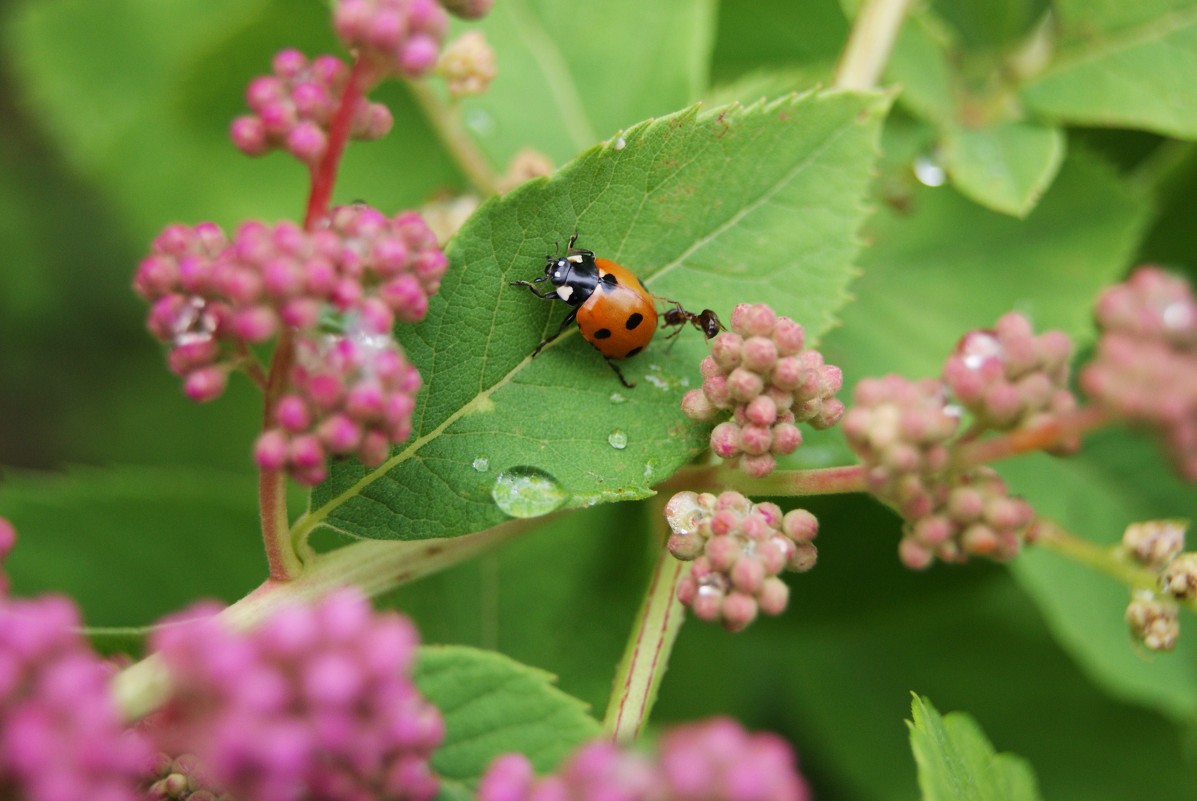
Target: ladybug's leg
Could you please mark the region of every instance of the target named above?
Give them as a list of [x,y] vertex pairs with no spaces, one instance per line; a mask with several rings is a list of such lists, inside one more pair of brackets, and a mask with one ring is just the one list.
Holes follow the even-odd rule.
[[512,286],[527,286],[533,294],[539,298],[544,299],[554,298],[557,294],[556,288],[552,287],[543,293],[538,291],[533,283],[539,283],[545,281],[545,275],[530,281],[524,280],[509,282]]
[[533,352],[532,357],[536,357],[543,348],[561,335],[565,331],[568,326],[574,322],[577,314],[577,309],[573,309],[566,317],[557,331],[540,342]]
[[630,389],[635,387],[636,385],[627,381],[618,365],[609,357],[603,356],[607,363],[615,373],[624,387]]

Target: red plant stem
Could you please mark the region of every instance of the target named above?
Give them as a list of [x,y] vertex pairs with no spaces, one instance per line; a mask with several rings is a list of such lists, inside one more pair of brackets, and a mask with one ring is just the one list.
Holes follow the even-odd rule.
[[[286,508],[286,471],[262,469],[259,476],[259,509],[265,550],[271,579],[277,581],[288,581],[300,575],[302,566],[291,540],[289,521]],[[264,399],[263,430],[272,426],[276,405],[287,386],[294,352],[292,331],[284,326],[275,350],[265,388]]]
[[354,112],[364,95],[368,74],[367,66],[358,58],[353,65],[338,108],[330,126],[327,148],[319,163],[312,169],[312,185],[304,221],[304,229],[311,230],[318,220],[327,214],[340,160],[349,137]]
[[1048,420],[1040,424],[964,445],[956,453],[955,460],[956,466],[967,467],[983,464],[1026,453],[1045,449],[1080,436],[1087,432],[1110,423],[1114,418],[1110,413],[1096,406],[1086,406]]

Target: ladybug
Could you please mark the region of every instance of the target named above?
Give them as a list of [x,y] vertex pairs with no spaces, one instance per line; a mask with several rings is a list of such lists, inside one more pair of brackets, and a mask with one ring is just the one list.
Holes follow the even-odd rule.
[[[532,280],[510,282],[514,286],[526,286],[537,298],[561,300],[572,308],[557,331],[540,342],[533,353],[533,358],[549,343],[556,339],[575,319],[583,337],[601,353],[625,387],[632,387],[613,360],[629,358],[641,352],[653,338],[658,326],[655,298],[629,270],[607,259],[597,258],[592,251],[573,247],[579,235],[575,232],[569,240],[565,256],[548,255],[543,275]],[[666,325],[681,326],[689,321],[706,333],[714,319],[715,334],[720,326],[714,312],[707,310],[697,315],[687,312],[674,300],[675,308],[666,312]],[[541,293],[535,285],[549,280],[553,287]]]

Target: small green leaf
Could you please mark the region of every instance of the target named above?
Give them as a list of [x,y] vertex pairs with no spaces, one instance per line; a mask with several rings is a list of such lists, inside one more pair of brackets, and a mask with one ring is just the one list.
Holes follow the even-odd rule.
[[992,210],[1018,217],[1025,217],[1037,204],[1041,195],[1055,178],[1063,157],[1065,146],[1063,133],[1057,128],[1026,122],[1008,121],[974,129],[957,126],[948,129],[942,142],[944,161],[955,187],[963,194]]
[[120,468],[97,470],[76,468],[65,476],[9,472],[0,491],[0,514],[10,519],[17,528],[19,542],[4,564],[16,594],[67,593],[82,607],[86,623],[93,626],[144,626],[162,615],[201,598],[219,598],[230,602],[246,594],[266,577],[253,477],[178,468]]
[[562,304],[542,302],[509,281],[543,275],[544,257],[577,230],[580,244],[633,270],[658,296],[678,299],[689,309],[713,308],[726,319],[737,302],[766,302],[807,326],[813,337],[827,329],[845,296],[881,119],[889,104],[879,95],[831,92],[700,113],[696,107],[633,127],[616,141],[588,151],[550,180],[534,182],[481,208],[450,244],[450,270],[422,325],[400,330],[404,348],[425,377],[412,438],[376,471],[349,463],[335,465],[330,480],[316,489],[305,528],[324,523],[358,537],[408,539],[453,536],[493,526],[509,517],[497,502],[512,475],[537,475],[555,501],[521,505],[532,512],[642,497],[703,447],[707,433],[680,414],[682,392],[698,384],[697,363],[707,348],[695,331],[685,331],[668,345],[659,340],[622,368],[637,388],[625,389],[574,326],[533,360],[536,343],[559,328],[566,311]]
[[1197,80],[1197,4],[1190,0],[1145,0],[1133,3],[1072,1],[1058,4],[1062,33],[1049,68],[1022,88],[1021,99],[1036,113],[1071,124],[1140,128],[1183,138],[1197,138],[1197,103],[1193,103],[1193,87]]
[[551,675],[516,662],[497,653],[459,646],[425,646],[420,649],[415,681],[423,695],[442,712],[447,733],[443,744],[435,753],[431,764],[442,782],[441,799],[471,798],[481,777],[495,756],[518,751],[528,757],[538,772],[549,772],[576,746],[599,735],[599,724],[586,713],[585,705],[554,687]]
[[1014,755],[996,752],[976,722],[969,716],[957,711],[942,717],[926,699],[916,696],[912,704],[913,722],[908,723],[911,745],[919,770],[919,783],[923,801],[1036,801],[1039,796],[1033,771],[1026,761]]

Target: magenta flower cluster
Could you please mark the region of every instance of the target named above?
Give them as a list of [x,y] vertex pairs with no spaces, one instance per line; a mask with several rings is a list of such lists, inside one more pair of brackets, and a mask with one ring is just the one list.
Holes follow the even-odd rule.
[[352,801],[374,797],[411,801],[427,801],[436,795],[439,783],[428,765],[429,756],[445,736],[441,715],[418,692],[409,678],[418,638],[415,628],[396,613],[376,614],[357,590],[340,590],[312,606],[295,606],[279,611],[253,632],[234,632],[208,608],[197,609],[155,630],[152,640],[170,674],[172,693],[155,728],[163,752],[196,754],[214,781],[237,797],[266,801]]
[[[246,101],[251,113],[237,118],[230,125],[230,136],[236,148],[251,156],[260,156],[277,149],[285,150],[304,163],[315,166],[326,153],[329,131],[350,77],[350,67],[330,54],[310,60],[297,50],[284,50],[275,55],[272,74],[258,77],[249,83],[246,92]],[[393,125],[392,115],[385,105],[371,102],[359,95],[351,114],[349,134],[351,138],[368,141],[383,137]]]
[[[1029,321],[1021,314],[1011,312],[999,318],[991,330],[974,330],[965,335],[945,363],[943,378],[955,399],[970,411],[978,428],[1003,430],[1030,425],[1076,410],[1076,398],[1068,388],[1069,370],[1072,342],[1062,331],[1049,331],[1036,336]],[[1079,439],[1068,443],[1068,450],[1075,451],[1079,446]]]
[[343,43],[381,76],[394,74],[410,77],[418,77],[433,67],[436,63],[448,21],[445,12],[435,0],[336,0],[333,10],[333,26]]
[[403,352],[389,335],[372,332],[356,324],[345,336],[300,337],[296,342],[296,355],[290,378],[291,392],[281,398],[275,410],[275,425],[265,429],[256,442],[255,453],[257,464],[265,470],[286,469],[298,482],[312,486],[323,481],[327,474],[326,457],[354,455],[369,468],[377,466],[386,460],[391,444],[405,441],[411,434],[410,420],[421,381],[420,373],[406,361]]
[[520,753],[498,757],[483,777],[478,792],[479,801],[808,801],[811,792],[804,778],[798,773],[795,754],[789,744],[771,733],[749,733],[731,719],[717,718],[703,722],[675,727],[662,736],[655,759],[605,742],[590,743],[577,750],[556,774],[536,779],[530,761]]
[[1020,498],[1010,497],[1002,480],[987,466],[958,470],[951,465],[953,440],[960,422],[959,412],[951,407],[944,383],[933,379],[913,382],[894,374],[883,378],[862,380],[856,387],[853,407],[844,415],[843,428],[847,441],[863,462],[867,490],[894,507],[907,522],[899,548],[900,559],[911,568],[922,569],[936,558],[951,562],[965,561],[970,554],[1008,560],[1018,553],[1022,538],[1034,515],[1029,505]]
[[789,589],[779,576],[785,570],[802,572],[814,567],[818,552],[812,541],[818,530],[818,520],[807,510],[795,509],[783,515],[778,505],[768,502],[755,504],[738,492],[726,491],[719,495],[686,491],[673,495],[664,510],[672,532],[667,547],[676,558],[694,563],[678,587],[678,598],[702,620],[718,621],[731,632],[744,629],[761,613],[778,616],[788,605]]
[[91,650],[80,633],[81,621],[72,603],[66,598],[46,596],[32,600],[0,599],[0,796],[27,801],[75,801],[86,798],[107,801],[139,801],[138,784],[151,765],[151,753],[146,743],[135,732],[125,731],[107,688],[111,672]]
[[1127,281],[1107,289],[1096,302],[1095,314],[1101,333],[1094,358],[1080,373],[1080,386],[1096,403],[1129,421],[1156,429],[1179,474],[1189,481],[1197,481],[1197,299],[1187,281],[1150,265],[1136,270]]
[[841,369],[825,364],[819,351],[804,348],[805,334],[802,326],[786,317],[779,317],[765,304],[739,304],[733,311],[730,331],[721,332],[710,342],[711,352],[700,367],[704,379],[702,389],[688,391],[682,399],[682,411],[692,419],[709,422],[730,411],[732,418],[716,425],[709,440],[714,453],[740,467],[745,473],[758,478],[770,473],[776,468],[776,455],[788,455],[801,445],[802,435],[796,424],[804,422],[819,430],[836,424],[845,410],[843,404],[834,397],[842,385]]

